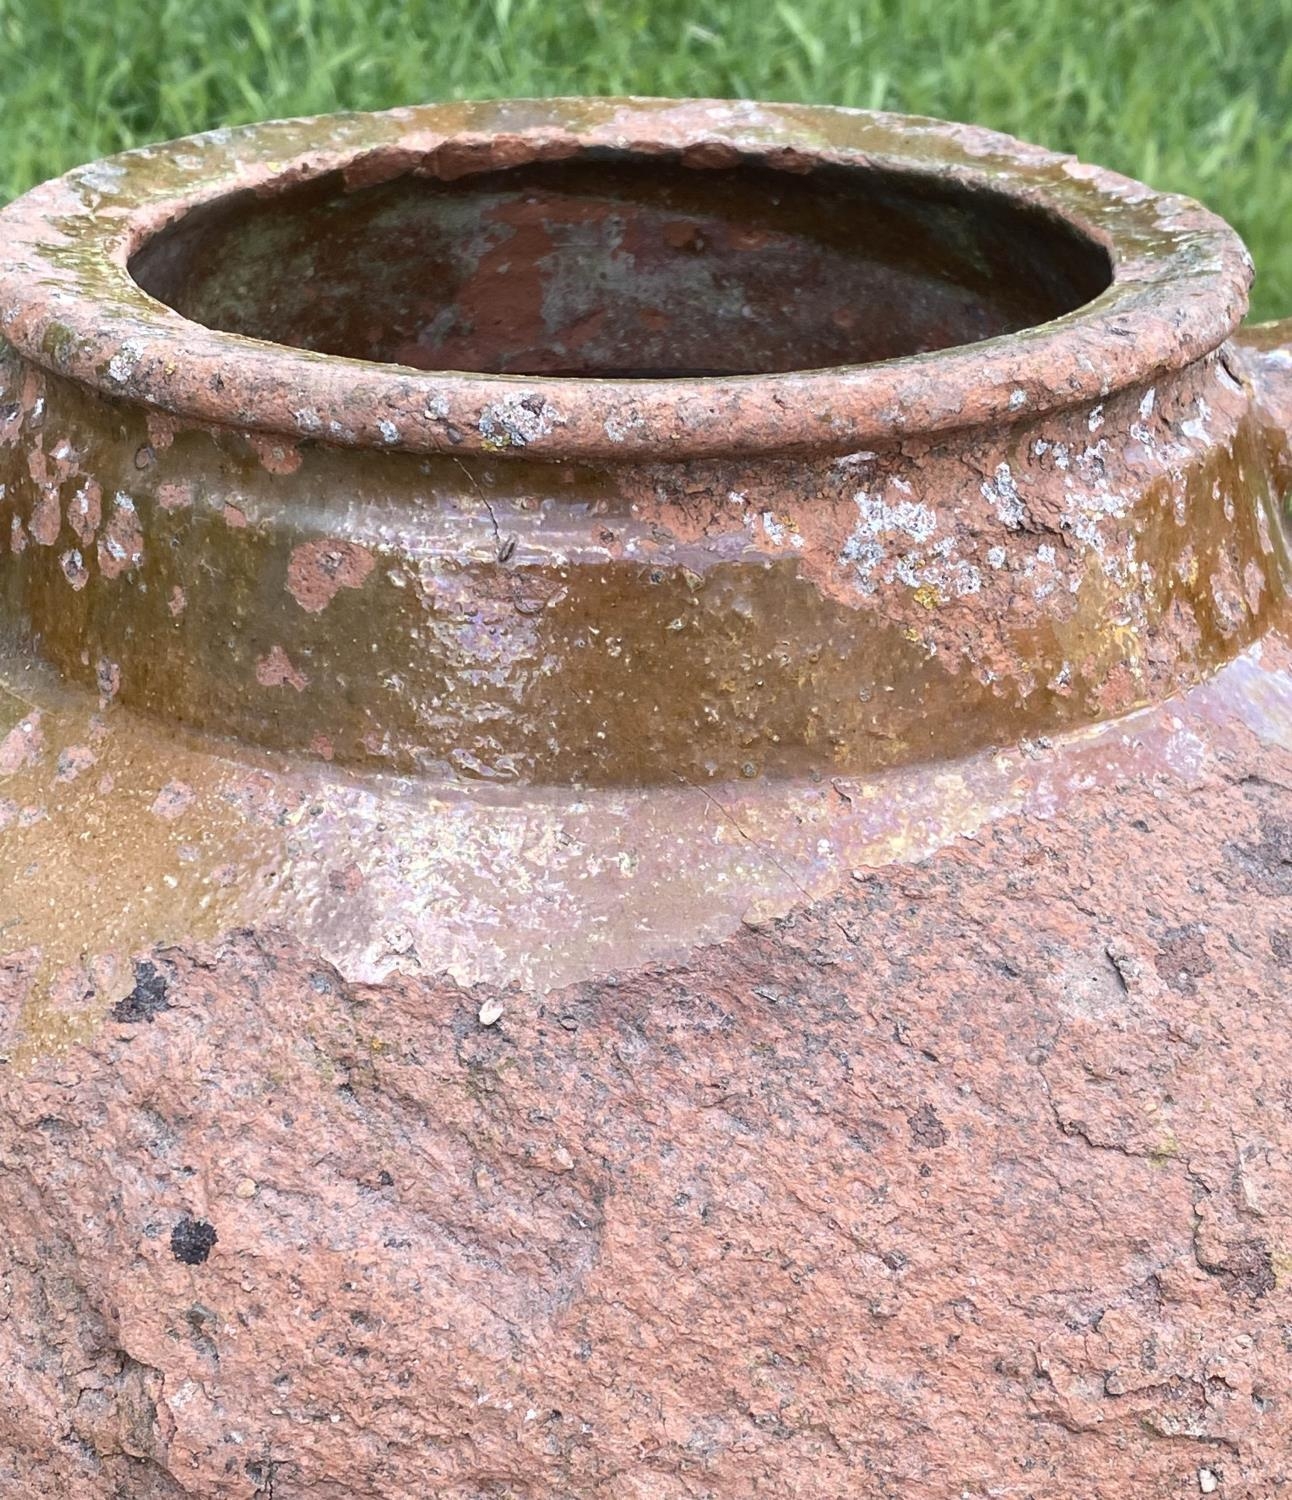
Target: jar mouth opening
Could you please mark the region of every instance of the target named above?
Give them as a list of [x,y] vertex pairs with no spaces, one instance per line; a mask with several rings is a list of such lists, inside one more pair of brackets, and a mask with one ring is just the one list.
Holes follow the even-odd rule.
[[925,119],[832,108],[711,101],[605,99],[482,102],[278,122],[216,132],[130,153],[67,174],[0,209],[0,238],[12,252],[0,269],[0,332],[25,356],[57,374],[186,420],[353,446],[559,460],[850,452],[914,435],[1037,418],[1187,366],[1219,346],[1244,315],[1252,264],[1234,231],[1196,204],[988,131]]
[[1107,247],[1047,208],[984,187],[911,171],[818,161],[789,173],[747,154],[731,165],[689,164],[682,151],[654,154],[587,146],[566,157],[440,179],[416,168],[382,181],[352,183],[343,169],[217,196],[143,239],[127,261],[130,275],[148,295],[205,328],[326,355],[426,371],[625,381],[767,375],[861,366],[982,342],[1046,323],[1091,302],[1113,282]]

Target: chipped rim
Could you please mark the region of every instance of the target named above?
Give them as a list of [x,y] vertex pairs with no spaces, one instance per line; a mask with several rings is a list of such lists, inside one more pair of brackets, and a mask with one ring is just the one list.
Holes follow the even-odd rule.
[[[27,359],[105,393],[197,422],[334,442],[418,452],[523,452],[528,457],[668,458],[799,451],[841,453],[905,436],[1024,419],[1094,400],[1195,362],[1227,339],[1245,313],[1253,263],[1235,231],[1197,203],[995,132],[919,117],[828,107],[698,100],[556,99],[455,103],[262,123],[206,133],[120,154],[45,183],[0,210],[0,331]],[[1016,333],[926,354],[821,370],[699,378],[534,377],[431,371],[319,353],[206,328],[151,297],[130,277],[126,262],[144,240],[198,205],[243,189],[264,193],[338,169],[359,186],[427,168],[444,177],[569,156],[591,146],[641,154],[679,153],[696,168],[747,160],[797,171],[821,163],[925,174],[1042,207],[1101,245],[1112,260],[1112,283],[1101,295],[1067,315]],[[543,421],[507,420],[524,401]]]

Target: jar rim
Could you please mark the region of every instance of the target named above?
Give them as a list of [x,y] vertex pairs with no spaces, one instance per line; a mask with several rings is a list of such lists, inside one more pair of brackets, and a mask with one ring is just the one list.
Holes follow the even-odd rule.
[[[114,398],[142,404],[182,420],[357,447],[542,459],[677,459],[765,453],[843,454],[927,434],[1034,419],[1051,411],[1095,402],[1204,358],[1231,334],[1245,312],[1253,265],[1239,237],[1225,222],[1193,201],[992,131],[920,117],[832,107],[731,101],[604,98],[464,102],[270,122],[218,130],[112,156],[45,183],[0,210],[0,333],[27,359]],[[130,258],[142,244],[198,206],[246,189],[261,195],[332,172],[362,186],[416,171],[444,179],[565,157],[590,149],[677,156],[698,168],[748,161],[796,172],[826,163],[919,176],[992,194],[1047,213],[1102,247],[1111,261],[1111,284],[1092,300],[1045,323],[977,342],[865,364],[778,373],[624,379],[584,375],[532,376],[417,369],[297,348],[205,327],[150,296],[130,275]],[[518,425],[505,414],[537,402],[546,420]]]

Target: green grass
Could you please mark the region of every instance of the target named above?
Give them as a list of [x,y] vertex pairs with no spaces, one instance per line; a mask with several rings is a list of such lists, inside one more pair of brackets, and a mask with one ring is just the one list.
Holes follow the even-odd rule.
[[454,97],[567,93],[640,93],[763,97],[907,110],[987,124],[1203,199],[1240,229],[1258,263],[1255,311],[1262,316],[1292,315],[1292,0],[419,0],[0,0],[0,194],[8,195],[78,162],[142,142],[254,118]]

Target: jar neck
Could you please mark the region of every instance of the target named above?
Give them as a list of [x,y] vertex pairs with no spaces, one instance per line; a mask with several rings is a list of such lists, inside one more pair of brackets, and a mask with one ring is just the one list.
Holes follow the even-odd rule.
[[1161,699],[1211,672],[1262,633],[1285,596],[1285,542],[1270,498],[1269,455],[1243,389],[1217,360],[1102,402],[1021,424],[921,438],[836,459],[730,458],[552,465],[516,455],[436,457],[274,440],[252,432],[177,424],[42,371],[6,355],[0,596],[8,616],[65,676],[166,721],[264,746],[405,773],[571,785],[641,785],[870,772],[1061,731]]

